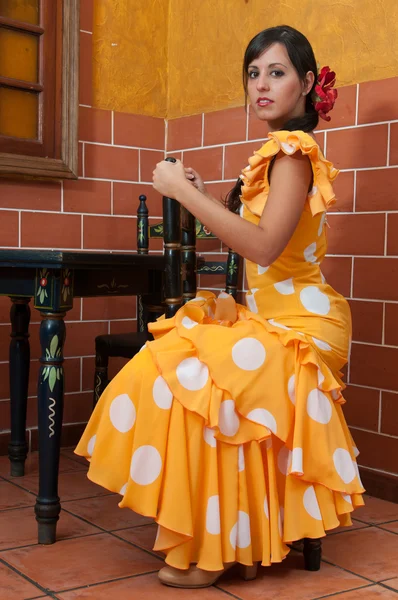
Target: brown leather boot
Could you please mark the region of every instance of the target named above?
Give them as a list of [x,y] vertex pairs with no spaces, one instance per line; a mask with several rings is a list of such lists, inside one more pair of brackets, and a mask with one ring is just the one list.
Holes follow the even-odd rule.
[[[225,565],[224,569],[217,571],[206,571],[199,568],[193,564],[189,569],[185,570],[167,566],[161,569],[158,574],[159,579],[162,584],[174,587],[190,589],[209,587],[215,583],[221,576],[226,571],[237,563],[231,563]],[[239,564],[241,577],[246,580],[251,580],[256,578],[258,562],[250,566]]]

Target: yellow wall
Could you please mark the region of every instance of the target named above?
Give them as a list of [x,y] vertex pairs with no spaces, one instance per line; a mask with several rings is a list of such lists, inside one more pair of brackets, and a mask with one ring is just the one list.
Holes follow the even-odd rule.
[[[98,106],[131,112],[171,118],[242,105],[241,66],[244,49],[251,38],[263,28],[284,23],[296,27],[311,40],[319,64],[329,64],[337,73],[339,86],[358,82],[398,76],[398,0],[330,0],[323,2],[312,0],[155,0],[140,3],[129,0],[97,0],[94,40],[96,102]],[[126,7],[140,4],[140,10],[128,11]],[[111,42],[118,42],[118,47],[112,47]]]

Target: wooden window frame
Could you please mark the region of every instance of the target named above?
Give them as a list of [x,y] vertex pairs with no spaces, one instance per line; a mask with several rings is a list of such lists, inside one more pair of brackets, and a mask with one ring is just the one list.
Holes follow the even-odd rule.
[[[55,153],[58,145],[58,158],[35,156],[31,154],[15,154],[11,152],[0,152],[0,176],[13,175],[57,179],[76,179],[78,175],[78,151],[79,63],[80,7],[80,0],[62,0],[62,39],[56,40],[57,50],[62,56],[62,62],[59,60],[60,68],[56,69],[55,78],[58,83],[55,84],[55,109],[53,127],[56,132]],[[26,141],[27,146],[32,142]]]

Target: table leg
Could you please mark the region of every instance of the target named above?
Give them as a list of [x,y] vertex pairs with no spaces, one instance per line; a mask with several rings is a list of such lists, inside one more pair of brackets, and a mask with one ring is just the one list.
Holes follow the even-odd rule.
[[10,314],[10,318],[12,327],[9,357],[10,396],[11,418],[11,439],[8,449],[11,476],[19,477],[24,475],[28,446],[26,440],[26,422],[28,387],[30,360],[29,330],[30,315],[29,298],[11,297],[12,304]]
[[63,350],[66,332],[64,320],[65,312],[41,312],[42,320],[40,330],[40,340],[42,352],[38,381],[38,419],[39,441],[39,490],[35,507],[36,519],[38,523],[38,543],[43,544],[53,544],[56,539],[56,526],[61,508],[58,492],[58,476],[64,395]]

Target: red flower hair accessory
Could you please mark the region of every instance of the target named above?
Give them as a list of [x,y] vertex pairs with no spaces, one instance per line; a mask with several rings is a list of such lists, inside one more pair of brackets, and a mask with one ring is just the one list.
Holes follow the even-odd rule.
[[330,70],[329,66],[325,66],[321,70],[318,76],[316,85],[313,94],[313,101],[315,110],[319,113],[319,116],[326,121],[330,121],[331,117],[326,114],[333,109],[335,101],[338,95],[337,89],[332,89],[336,81],[336,76],[335,72]]

